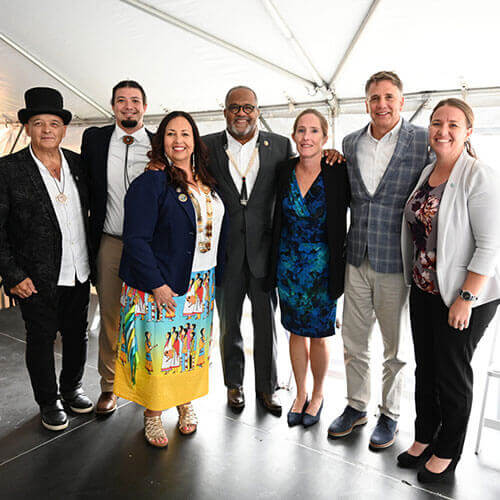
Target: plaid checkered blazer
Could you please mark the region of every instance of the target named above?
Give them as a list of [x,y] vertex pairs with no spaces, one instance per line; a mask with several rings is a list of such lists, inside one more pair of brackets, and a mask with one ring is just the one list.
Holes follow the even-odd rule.
[[431,162],[428,145],[428,131],[403,120],[395,150],[387,168],[373,196],[369,194],[362,179],[357,159],[357,145],[360,138],[367,131],[367,127],[346,136],[343,141],[343,153],[347,160],[349,180],[351,187],[351,219],[347,242],[347,262],[357,267],[361,264],[366,254],[373,269],[378,272],[387,273],[403,272],[401,249],[401,227],[404,206],[424,167]]

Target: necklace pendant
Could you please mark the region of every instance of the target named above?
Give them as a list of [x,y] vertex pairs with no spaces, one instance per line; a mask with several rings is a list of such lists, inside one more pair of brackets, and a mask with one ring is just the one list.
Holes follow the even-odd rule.
[[62,204],[64,204],[66,203],[68,198],[67,197],[64,193],[59,193],[56,197],[56,201]]
[[211,242],[209,241],[202,241],[200,242],[199,243],[199,250],[201,253],[205,253],[209,251],[211,248]]

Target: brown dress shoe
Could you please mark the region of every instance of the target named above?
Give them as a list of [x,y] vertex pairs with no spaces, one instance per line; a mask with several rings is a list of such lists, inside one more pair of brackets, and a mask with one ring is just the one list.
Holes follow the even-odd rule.
[[281,416],[282,412],[282,408],[280,400],[276,392],[272,393],[257,392],[256,394],[257,398],[268,411],[273,414],[277,416]]
[[244,392],[242,387],[238,387],[234,388],[228,388],[227,394],[228,404],[231,408],[238,409],[242,409],[245,404]]
[[106,415],[111,413],[115,411],[117,407],[117,396],[112,392],[102,392],[98,400],[96,407],[96,415]]

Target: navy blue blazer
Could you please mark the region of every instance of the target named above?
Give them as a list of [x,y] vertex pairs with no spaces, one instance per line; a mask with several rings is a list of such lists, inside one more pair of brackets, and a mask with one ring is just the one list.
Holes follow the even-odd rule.
[[[125,198],[125,214],[123,236],[123,251],[119,271],[119,275],[127,285],[142,291],[151,293],[151,290],[166,284],[180,296],[187,292],[194,255],[196,240],[196,225],[194,208],[188,195],[177,190],[167,179],[164,171],[147,171],[132,181]],[[225,258],[224,249],[224,241],[226,229],[226,215],[224,217],[218,248],[216,274],[216,284],[220,283]],[[179,198],[185,198],[184,202]]]

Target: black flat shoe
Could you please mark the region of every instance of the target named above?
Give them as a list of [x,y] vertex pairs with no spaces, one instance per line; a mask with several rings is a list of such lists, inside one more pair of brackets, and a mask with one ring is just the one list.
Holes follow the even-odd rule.
[[418,481],[422,483],[428,483],[447,482],[453,480],[455,470],[459,459],[454,458],[450,463],[445,470],[440,473],[434,473],[428,470],[425,466],[425,464],[422,466],[417,475]]
[[317,415],[313,415],[306,413],[305,411],[302,419],[302,423],[304,427],[308,427],[313,425],[319,422],[321,413],[322,412],[324,400],[323,399],[320,407],[316,414]]
[[429,444],[420,455],[416,456],[410,454],[406,451],[397,456],[398,467],[412,469],[418,468],[421,464],[426,462],[432,454],[432,448]]
[[301,424],[305,413],[305,411],[309,403],[309,402],[306,396],[306,400],[301,412],[292,412],[293,405],[295,404],[295,399],[290,410],[287,415],[287,422],[289,427],[292,427]]

